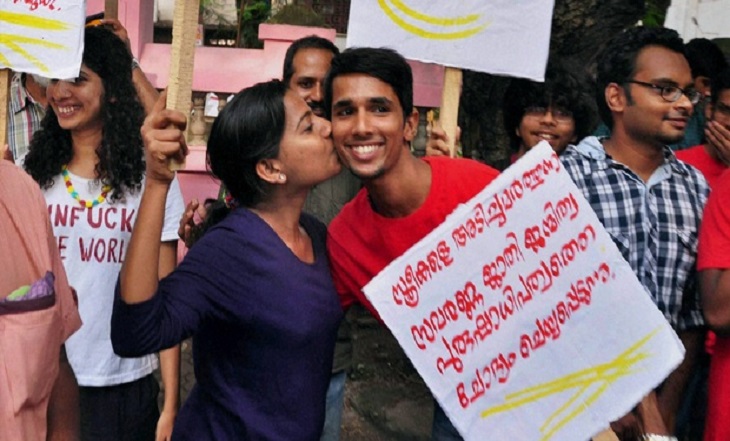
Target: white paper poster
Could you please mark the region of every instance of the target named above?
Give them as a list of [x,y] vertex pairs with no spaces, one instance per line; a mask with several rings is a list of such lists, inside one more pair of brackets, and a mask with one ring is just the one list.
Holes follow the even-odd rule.
[[468,203],[459,207],[445,222],[374,278],[364,291],[465,440],[586,440],[626,413],[665,378],[683,359],[681,342],[652,301],[547,143],[542,142]]
[[0,0],[0,68],[9,68],[15,71],[33,73],[46,77],[66,79],[78,76],[82,58],[83,46],[83,34],[86,8],[84,0]]
[[491,0],[428,1],[420,0],[353,0],[351,5],[347,41],[347,46],[391,47],[409,59],[501,75],[521,77],[542,81],[548,56],[553,6],[553,0]]

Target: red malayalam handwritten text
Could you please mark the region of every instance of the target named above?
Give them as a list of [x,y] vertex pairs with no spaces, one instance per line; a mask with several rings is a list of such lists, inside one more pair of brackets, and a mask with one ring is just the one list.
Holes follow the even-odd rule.
[[542,222],[542,228],[538,225],[528,228],[525,232],[525,247],[536,253],[542,248],[546,247],[546,239],[557,232],[564,219],[568,218],[571,220],[575,219],[579,213],[579,207],[574,196],[571,192],[568,196],[558,201],[554,206],[552,202],[547,202],[544,207],[545,216]]
[[400,276],[398,283],[392,287],[392,293],[394,301],[398,305],[405,305],[413,308],[417,306],[419,301],[419,290],[422,285],[429,280],[437,273],[453,263],[453,259],[451,255],[451,250],[445,241],[440,241],[435,250],[429,252],[425,260],[417,262],[415,272],[412,265],[407,265],[402,276]]
[[46,8],[49,10],[55,10],[56,8],[55,4],[55,0],[13,0],[13,3],[16,4],[20,3],[29,6],[29,11],[34,11],[41,7]]
[[520,353],[523,359],[529,358],[532,352],[545,345],[548,340],[557,340],[561,334],[561,326],[569,320],[574,312],[578,311],[582,305],[590,305],[593,288],[599,283],[605,283],[611,278],[612,273],[608,264],[604,262],[590,275],[572,284],[570,290],[566,295],[564,300],[559,301],[548,317],[536,320],[536,328],[532,335],[523,334],[520,339]]
[[471,382],[471,396],[467,396],[464,383],[460,382],[457,386],[457,394],[461,406],[465,409],[472,403],[485,394],[487,390],[491,387],[493,379],[502,384],[506,382],[509,378],[510,372],[516,361],[516,354],[512,352],[507,355],[500,354],[484,367],[475,371],[475,377]]
[[437,362],[437,369],[442,375],[447,368],[453,368],[459,373],[463,364],[461,357],[474,350],[477,345],[485,340],[500,328],[501,324],[505,322],[517,312],[522,310],[526,304],[533,300],[532,292],[528,290],[515,292],[511,285],[507,285],[503,291],[503,299],[476,315],[474,321],[477,329],[471,330],[466,330],[452,338],[450,342],[442,336],[442,340],[448,353],[448,357],[438,357]]
[[544,292],[551,288],[553,283],[553,279],[558,277],[563,269],[576,259],[578,253],[586,250],[591,242],[595,241],[596,237],[595,231],[591,225],[587,225],[578,235],[563,246],[559,252],[553,253],[547,261],[541,261],[539,268],[525,278],[521,275],[519,278],[523,285],[531,292],[540,291]]
[[501,287],[508,270],[519,261],[524,261],[524,257],[519,245],[516,233],[510,232],[506,236],[507,241],[510,243],[495,260],[483,266],[483,284],[493,289],[497,289]]
[[443,330],[449,322],[453,322],[458,320],[460,313],[464,315],[471,321],[476,305],[483,305],[483,295],[477,292],[475,285],[471,282],[467,282],[463,290],[457,291],[453,298],[445,301],[443,305],[436,310],[431,312],[428,317],[423,319],[422,325],[415,325],[411,327],[411,333],[417,347],[422,350],[426,349],[426,344],[434,341],[439,331]]
[[531,169],[523,173],[522,178],[522,182],[525,188],[533,191],[543,185],[545,181],[545,177],[554,171],[556,172],[561,169],[561,163],[558,155],[554,153],[548,158],[544,160]]
[[477,204],[474,208],[472,217],[468,218],[463,224],[453,230],[452,237],[457,247],[457,249],[465,246],[469,239],[474,239],[485,230],[485,226],[486,224],[484,210],[482,204]]
[[[553,279],[559,277],[562,269],[576,259],[578,253],[586,250],[591,241],[595,239],[595,233],[591,225],[587,225],[575,238],[568,241],[558,253],[554,253],[548,262],[542,261],[536,270],[526,277],[518,276],[523,289],[516,290],[510,285],[505,286],[502,292],[502,298],[495,304],[484,308],[475,314],[466,317],[475,324],[475,328],[462,331],[450,339],[441,338],[448,355],[437,358],[436,365],[438,372],[442,374],[449,368],[453,368],[460,373],[463,365],[462,357],[472,351],[482,342],[499,329],[502,324],[532,301],[536,294],[547,292],[552,287]],[[411,333],[416,345],[422,350],[426,349],[426,344],[434,341],[442,329],[450,322],[455,322],[459,317],[454,307],[448,308],[448,300],[444,306],[434,311],[424,320],[422,325],[412,326]],[[483,294],[479,293],[471,282],[467,282],[465,292],[472,294],[467,298],[479,300],[472,305],[483,305]]]
[[540,187],[545,181],[545,177],[552,172],[558,172],[561,168],[561,164],[557,155],[553,153],[553,155],[535,166],[534,168],[525,172],[521,179],[516,179],[505,189],[500,193],[495,194],[491,199],[487,206],[486,213],[486,222],[489,227],[496,221],[498,227],[504,226],[507,221],[507,212],[513,208],[516,202],[522,198],[526,190],[533,191]]

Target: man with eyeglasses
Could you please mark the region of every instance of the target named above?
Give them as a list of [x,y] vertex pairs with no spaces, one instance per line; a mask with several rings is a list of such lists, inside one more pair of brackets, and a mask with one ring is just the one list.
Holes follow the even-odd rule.
[[634,27],[614,37],[599,55],[597,61],[597,102],[601,117],[612,130],[610,138],[587,137],[576,146],[570,146],[561,157],[563,164],[585,196],[644,287],[681,339],[687,350],[683,362],[641,405],[657,409],[638,409],[615,422],[612,427],[622,435],[641,435],[650,440],[674,440],[676,414],[684,395],[686,385],[701,345],[704,322],[700,305],[695,266],[698,228],[709,188],[699,170],[677,160],[668,145],[681,140],[699,94],[694,90],[690,67],[684,55],[684,44],[675,31],[661,28]]

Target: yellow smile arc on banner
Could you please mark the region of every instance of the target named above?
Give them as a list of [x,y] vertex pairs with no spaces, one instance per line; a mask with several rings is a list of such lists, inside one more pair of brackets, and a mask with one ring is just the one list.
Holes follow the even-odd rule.
[[[408,32],[426,39],[445,40],[455,40],[468,38],[481,32],[489,26],[489,22],[480,25],[481,14],[471,14],[458,17],[439,17],[425,14],[411,8],[401,0],[378,0],[378,4],[386,15],[398,26]],[[436,32],[428,30],[410,23],[403,18],[402,15],[429,25],[447,28],[460,27],[471,25],[473,26],[465,29],[455,30],[449,30],[442,32]]]

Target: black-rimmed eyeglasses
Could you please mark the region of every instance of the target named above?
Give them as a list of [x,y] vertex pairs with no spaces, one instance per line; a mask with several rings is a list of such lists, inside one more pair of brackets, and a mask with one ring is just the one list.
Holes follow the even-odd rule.
[[677,86],[661,85],[635,80],[628,80],[625,82],[639,85],[657,90],[659,90],[663,99],[668,102],[677,102],[683,94],[688,98],[692,105],[697,104],[701,98],[701,93],[694,90],[685,90]]

